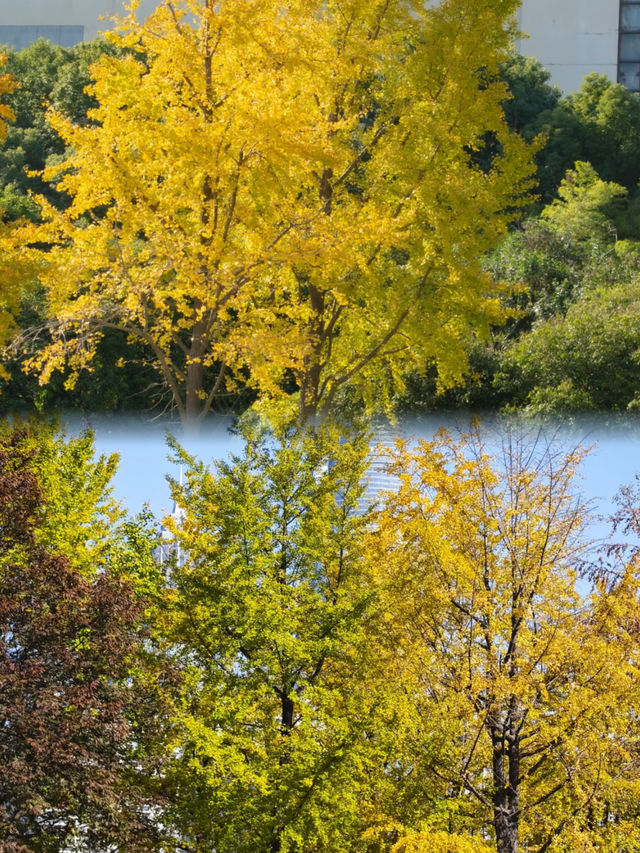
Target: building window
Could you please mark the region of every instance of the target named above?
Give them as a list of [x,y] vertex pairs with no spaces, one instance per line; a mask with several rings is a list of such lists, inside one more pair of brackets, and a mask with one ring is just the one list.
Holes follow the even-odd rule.
[[640,0],[621,0],[620,8],[618,68],[618,82],[635,92],[640,92]]
[[0,45],[6,45],[17,50],[24,49],[40,38],[44,39],[54,44],[64,47],[71,47],[84,40],[84,26],[62,25],[58,26],[16,25],[1,25],[0,30]]

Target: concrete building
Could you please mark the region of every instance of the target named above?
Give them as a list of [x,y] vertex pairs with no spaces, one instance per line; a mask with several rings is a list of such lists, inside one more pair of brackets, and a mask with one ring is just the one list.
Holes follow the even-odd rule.
[[[640,0],[523,0],[519,15],[520,27],[530,38],[518,40],[518,49],[526,55],[535,56],[550,70],[553,81],[567,92],[579,86],[585,74],[597,71],[623,83],[635,91],[640,91]],[[41,36],[64,46],[94,38],[99,31],[109,26],[108,21],[99,21],[101,15],[109,16],[122,10],[123,0],[0,0],[0,42],[22,49]],[[142,0],[138,14],[144,18],[154,7],[158,0]]]
[[[109,27],[108,20],[100,20],[101,16],[109,17],[123,12],[123,0],[0,0],[0,44],[7,44],[18,49],[24,48],[40,37],[62,46],[69,47],[81,41],[87,41],[96,37],[100,31]],[[141,0],[139,16],[144,17],[150,13],[157,4],[157,0]]]
[[607,75],[610,79],[623,83],[636,92],[640,89],[640,3],[635,0],[523,0],[519,15],[519,28],[530,37],[519,40],[518,48],[522,54],[536,57],[551,73],[553,82],[566,92],[578,88],[584,76],[593,71]]

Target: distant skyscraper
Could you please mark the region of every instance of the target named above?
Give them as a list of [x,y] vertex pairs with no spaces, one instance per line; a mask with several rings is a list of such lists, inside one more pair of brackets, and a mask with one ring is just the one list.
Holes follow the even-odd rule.
[[618,81],[635,92],[640,92],[640,3],[627,0],[621,0],[620,13],[619,47],[618,64]]
[[[155,560],[162,566],[166,566],[166,571],[167,579],[169,579],[171,569],[174,563],[181,567],[185,561],[185,555],[171,530],[166,526],[161,529],[159,543],[153,553]],[[176,527],[180,527],[185,519],[185,510],[174,501],[172,512],[169,516]],[[180,485],[182,485],[183,475],[183,469],[180,465]]]
[[396,491],[399,485],[399,481],[397,477],[389,472],[388,468],[397,441],[406,439],[403,425],[399,422],[392,423],[386,419],[381,419],[374,423],[374,430],[370,444],[370,462],[367,474],[367,485],[360,502],[362,509],[378,502],[381,494],[387,491]]
[[[530,37],[521,39],[517,43],[518,50],[525,55],[535,57],[549,70],[553,82],[566,92],[578,89],[586,73],[595,72],[604,74],[614,81],[619,79],[634,90],[638,88],[630,67],[640,61],[637,42],[635,48],[626,36],[621,35],[621,14],[626,27],[640,7],[638,3],[625,0],[523,0],[518,16],[519,28]],[[630,7],[635,7],[634,15],[630,15]]]

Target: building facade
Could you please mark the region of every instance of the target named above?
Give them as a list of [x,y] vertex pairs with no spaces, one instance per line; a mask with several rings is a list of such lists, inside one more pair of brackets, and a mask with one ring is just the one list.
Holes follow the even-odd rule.
[[[578,88],[584,76],[591,71],[602,73],[636,91],[640,91],[640,0],[523,0],[519,15],[520,29],[529,36],[518,40],[517,48],[523,53],[538,58],[550,71],[553,82],[566,92]],[[70,46],[84,40],[90,40],[109,25],[108,17],[122,11],[124,0],[0,0],[0,44],[7,44],[19,49],[42,37],[63,46]],[[144,17],[152,11],[159,0],[140,0],[139,16]]]
[[[0,0],[0,44],[6,44],[18,49],[25,48],[40,37],[65,47],[95,38],[100,32],[109,27],[108,17],[123,13],[123,0]],[[150,13],[157,4],[157,0],[141,0],[138,17],[144,17]]]
[[640,91],[640,0],[523,0],[519,15],[519,27],[528,36],[519,40],[518,48],[522,54],[536,57],[551,73],[552,81],[565,91],[571,91],[579,87],[586,73],[595,72],[607,75],[611,80],[621,82],[633,91]]

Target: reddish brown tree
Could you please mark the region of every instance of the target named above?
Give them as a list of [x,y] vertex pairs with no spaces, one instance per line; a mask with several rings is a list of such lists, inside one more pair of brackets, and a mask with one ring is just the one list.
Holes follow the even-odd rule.
[[154,809],[133,780],[134,755],[145,735],[141,723],[150,705],[148,696],[133,687],[144,640],[139,628],[141,604],[131,584],[104,566],[88,578],[72,567],[67,557],[49,552],[36,535],[47,507],[38,479],[33,439],[28,430],[16,430],[0,438],[0,780],[0,852],[61,851],[74,835],[84,838],[88,849],[146,850],[153,849]]

